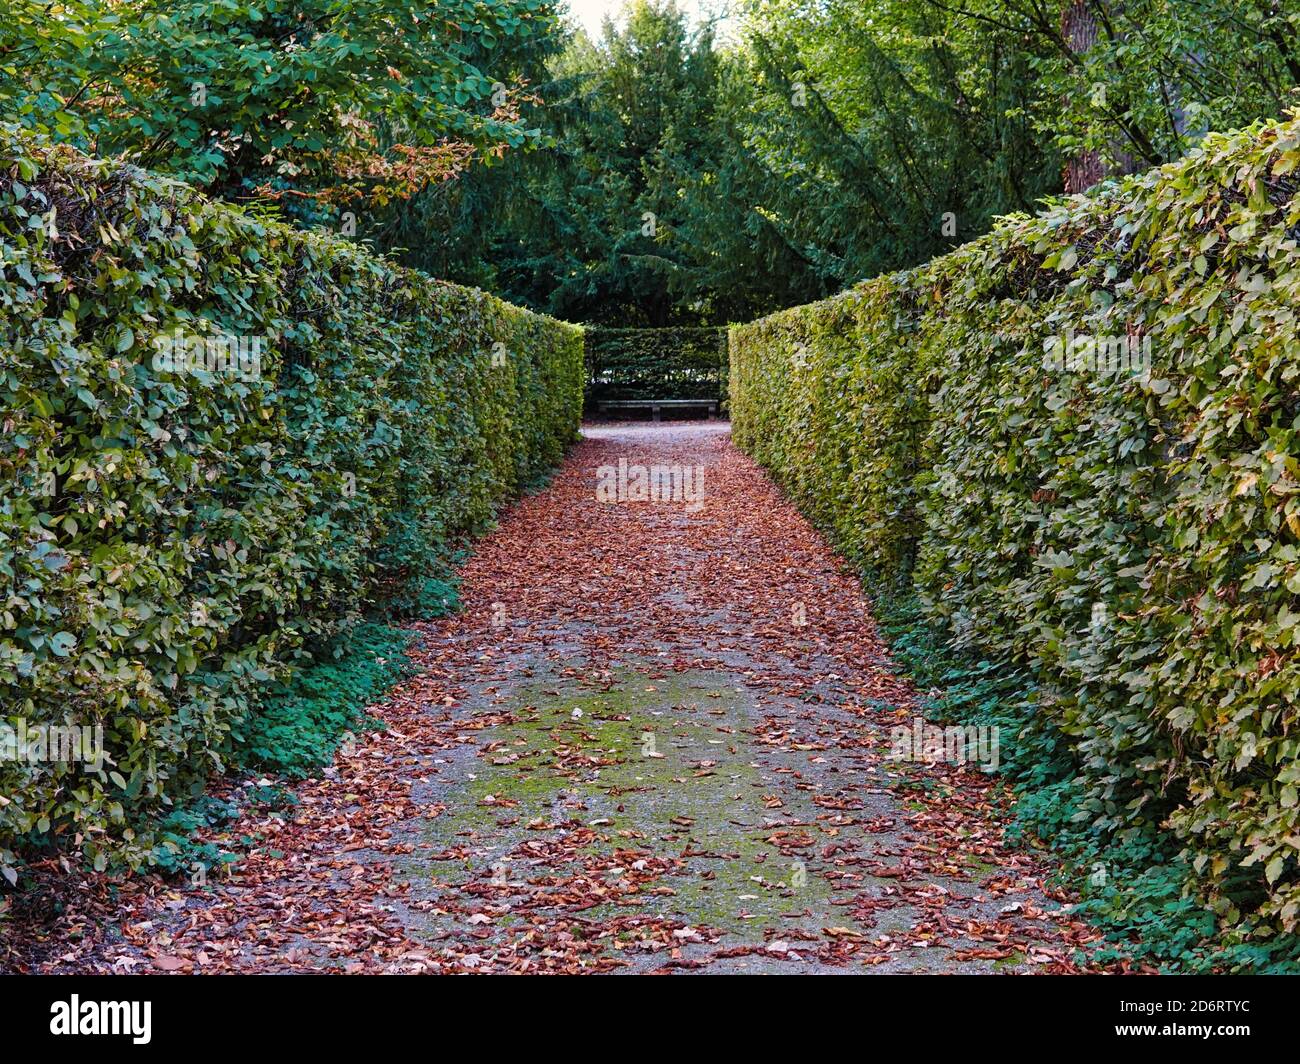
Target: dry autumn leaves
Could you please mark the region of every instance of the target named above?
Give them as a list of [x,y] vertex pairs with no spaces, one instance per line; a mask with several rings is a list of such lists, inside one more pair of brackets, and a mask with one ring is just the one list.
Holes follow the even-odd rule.
[[[324,777],[298,786],[293,803],[249,812],[206,841],[238,858],[200,885],[147,874],[118,882],[52,876],[41,910],[14,914],[27,925],[19,970],[53,972],[665,972],[686,971],[1072,972],[1082,970],[1094,932],[1063,909],[1042,854],[1006,843],[1007,794],[975,765],[903,763],[890,757],[889,730],[916,717],[914,694],[895,673],[853,576],[716,422],[591,427],[548,488],[515,504],[462,568],[464,611],[417,627],[416,674],[368,711],[383,725],[350,743]],[[700,467],[705,488],[702,507],[597,500],[594,471],[624,458],[656,468]]]

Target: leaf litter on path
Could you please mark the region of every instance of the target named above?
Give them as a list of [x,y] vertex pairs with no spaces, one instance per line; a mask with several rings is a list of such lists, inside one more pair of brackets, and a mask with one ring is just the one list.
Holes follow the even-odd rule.
[[[1099,934],[1064,909],[1044,853],[1009,845],[1006,788],[971,766],[890,761],[889,729],[917,716],[918,697],[895,671],[853,573],[729,438],[722,422],[603,426],[587,430],[548,489],[517,502],[461,568],[463,612],[417,626],[416,674],[367,711],[384,726],[359,738],[325,777],[298,785],[291,808],[251,810],[209,839],[242,852],[235,866],[199,885],[149,874],[123,880],[59,872],[65,906],[30,929],[14,963],[19,970],[174,972],[1078,972]],[[598,500],[597,469],[623,460],[646,467],[703,469],[703,505]]]

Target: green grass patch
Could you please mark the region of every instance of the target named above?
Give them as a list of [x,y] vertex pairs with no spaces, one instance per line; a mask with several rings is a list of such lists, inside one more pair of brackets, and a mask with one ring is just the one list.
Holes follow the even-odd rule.
[[349,636],[327,650],[314,664],[295,673],[289,681],[273,687],[245,726],[244,739],[235,757],[244,768],[282,774],[292,779],[306,778],[330,763],[346,732],[373,725],[362,711],[412,670],[406,654],[411,634],[379,623],[361,623]]
[[[200,865],[208,874],[239,859],[227,844],[201,838],[218,831],[242,813],[254,808],[279,809],[297,804],[293,794],[280,783],[312,777],[331,763],[347,734],[379,725],[363,711],[414,670],[407,653],[412,633],[376,622],[364,622],[324,646],[312,663],[294,672],[289,680],[269,688],[257,710],[235,734],[237,743],[230,758],[234,768],[274,777],[275,781],[242,791],[238,802],[202,794],[157,822],[157,842],[151,853],[151,863],[168,874],[192,873]],[[456,605],[455,588],[444,582],[436,593],[447,609]]]

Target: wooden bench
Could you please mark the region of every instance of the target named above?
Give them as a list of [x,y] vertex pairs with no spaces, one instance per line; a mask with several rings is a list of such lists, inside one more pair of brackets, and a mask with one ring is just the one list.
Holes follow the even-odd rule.
[[598,401],[599,412],[604,415],[612,411],[626,411],[642,409],[650,409],[653,422],[661,421],[661,410],[668,409],[704,408],[710,418],[718,416],[719,400],[705,399],[657,399],[655,400],[634,400]]

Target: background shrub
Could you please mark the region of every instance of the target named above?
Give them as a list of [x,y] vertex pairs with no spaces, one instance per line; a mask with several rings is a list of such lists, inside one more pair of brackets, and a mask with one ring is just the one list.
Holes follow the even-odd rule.
[[585,331],[586,403],[590,410],[601,400],[661,399],[707,399],[726,400],[727,331],[723,328],[685,327],[626,329],[587,327]]
[[[1009,217],[987,236],[914,270],[875,279],[827,300],[731,330],[731,400],[735,439],[767,467],[819,526],[886,587],[913,592],[948,643],[1034,677],[1033,726],[1063,737],[1070,752],[1075,823],[1118,843],[1154,833],[1174,841],[1191,889],[1231,939],[1259,941],[1293,934],[1300,905],[1300,784],[1297,635],[1300,630],[1300,349],[1297,344],[1300,124],[1295,119],[1214,137],[1179,162],[1059,203],[1038,217]],[[1150,362],[1136,373],[1054,363],[1052,341],[1073,335],[1127,338]]]
[[[20,850],[55,844],[76,844],[101,869],[113,851],[138,864],[152,851],[151,821],[225,768],[239,739],[265,733],[258,710],[265,692],[282,689],[294,665],[375,611],[426,613],[441,606],[448,555],[489,523],[496,507],[556,465],[575,434],[583,396],[581,330],[401,268],[340,239],[290,228],[200,196],[181,184],[0,130],[0,580],[0,723],[102,725],[107,757],[98,771],[77,764],[0,762],[0,873],[13,882]],[[261,342],[259,374],[175,371],[156,359],[158,339],[232,336]]]

